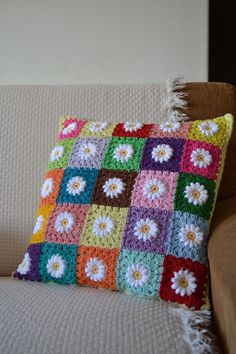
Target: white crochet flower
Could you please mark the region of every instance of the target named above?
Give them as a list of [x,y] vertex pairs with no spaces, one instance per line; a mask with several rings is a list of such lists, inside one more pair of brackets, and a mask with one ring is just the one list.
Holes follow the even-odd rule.
[[189,203],[191,203],[196,206],[197,205],[202,205],[207,201],[208,197],[208,193],[204,186],[202,185],[198,182],[194,183],[189,183],[191,184],[187,186],[184,193],[185,198],[187,198]]
[[101,237],[105,237],[113,231],[114,225],[113,221],[110,217],[104,216],[99,216],[95,221],[93,225],[93,230],[96,236]]
[[25,275],[30,270],[31,260],[29,253],[27,253],[29,252],[25,253],[22,263],[17,267],[17,272],[21,274],[21,275]]
[[77,176],[75,176],[68,181],[66,189],[69,194],[75,196],[75,195],[79,195],[80,193],[84,192],[84,191],[86,187],[86,182],[83,177]]
[[86,263],[85,272],[87,276],[87,277],[96,282],[98,281],[102,281],[103,280],[105,276],[106,270],[105,264],[99,259],[97,257],[93,257],[95,258],[92,258]]
[[107,122],[101,121],[98,121],[90,123],[89,127],[88,127],[90,131],[98,133],[102,132],[103,130],[107,128],[108,124]]
[[75,130],[77,125],[76,126],[76,122],[73,122],[69,124],[68,123],[67,127],[65,127],[62,131],[63,134],[66,135],[70,134],[71,132]]
[[203,148],[199,148],[195,150],[194,150],[191,155],[191,162],[192,162],[194,166],[196,166],[200,168],[205,168],[209,166],[212,162],[212,157],[208,150],[206,150]]
[[194,225],[195,224],[188,224],[184,226],[182,226],[180,231],[179,234],[180,241],[184,243],[184,246],[192,248],[197,246],[200,245],[203,240],[203,232],[201,232],[199,227]]
[[209,121],[204,121],[206,122],[202,122],[198,127],[201,133],[206,136],[212,136],[219,131],[219,127],[215,122]]
[[116,178],[111,178],[105,182],[105,183],[103,186],[103,190],[106,195],[106,197],[110,197],[111,198],[116,197],[124,191],[125,185],[120,178],[118,178],[114,177]]
[[133,264],[127,268],[126,277],[127,283],[134,287],[141,287],[145,285],[148,281],[149,275],[149,271],[147,267],[140,263],[135,263],[137,264]]
[[50,160],[51,162],[58,161],[62,156],[64,151],[64,147],[62,146],[56,146],[52,151],[50,156]]
[[161,162],[159,163],[167,162],[173,155],[173,150],[169,145],[165,144],[161,144],[159,145],[158,145],[154,148],[153,149],[151,155],[155,162]]
[[156,237],[159,231],[158,225],[152,220],[149,218],[145,218],[147,219],[142,219],[136,222],[136,224],[134,228],[134,235],[140,240],[146,241]]
[[153,200],[161,198],[164,194],[166,190],[164,183],[159,180],[155,178],[146,182],[146,183],[143,189],[144,195],[149,199]]
[[54,255],[48,260],[47,265],[47,271],[52,277],[57,278],[57,279],[62,277],[65,273],[66,269],[66,263],[64,259],[58,254]]
[[41,197],[44,198],[48,197],[51,193],[53,190],[54,182],[52,178],[47,178],[44,182],[42,187],[41,190]]
[[39,215],[36,220],[36,222],[33,230],[33,234],[36,234],[41,228],[43,224],[43,220],[44,221],[43,215]]
[[74,218],[72,214],[67,212],[61,212],[57,217],[55,223],[55,228],[57,232],[62,233],[67,233],[71,231],[74,225]]
[[90,159],[96,155],[97,149],[95,144],[91,143],[85,143],[81,145],[79,149],[79,155],[80,159],[85,160],[86,160]]
[[134,151],[132,145],[126,144],[121,144],[114,150],[113,157],[118,161],[122,162],[127,162],[133,155]]
[[139,122],[126,122],[124,125],[124,130],[127,132],[134,132],[143,127],[143,124]]
[[171,280],[172,283],[171,288],[175,290],[175,293],[181,295],[179,296],[183,296],[185,295],[189,296],[196,291],[197,284],[196,283],[196,279],[194,276],[193,272],[191,272],[187,270],[182,270],[182,269],[177,272],[174,272],[174,276]]
[[160,129],[164,132],[171,133],[175,132],[180,129],[181,124],[179,122],[171,121],[167,121],[160,124]]

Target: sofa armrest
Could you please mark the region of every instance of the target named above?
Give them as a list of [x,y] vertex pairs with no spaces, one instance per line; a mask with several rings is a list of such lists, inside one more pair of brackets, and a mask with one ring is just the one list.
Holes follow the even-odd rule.
[[208,247],[208,252],[211,277],[211,283],[213,307],[215,319],[216,323],[221,334],[223,343],[228,354],[229,353],[236,353],[236,261],[236,196],[232,197],[217,203],[212,221],[212,225]]

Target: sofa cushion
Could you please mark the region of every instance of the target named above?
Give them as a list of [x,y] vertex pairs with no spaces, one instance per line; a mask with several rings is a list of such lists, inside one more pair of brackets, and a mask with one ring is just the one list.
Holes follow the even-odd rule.
[[30,244],[24,259],[15,272],[14,276],[21,279],[84,285],[123,291],[133,294],[175,302],[196,310],[208,308],[209,301],[207,296],[208,274],[206,245],[209,225],[223,168],[225,155],[232,128],[232,115],[226,115],[217,119],[184,123],[168,121],[161,124],[125,123],[110,123],[103,121],[87,121],[71,116],[61,117],[60,130],[57,142],[50,155],[49,169],[41,190],[40,208]]
[[150,354],[154,353],[163,354],[188,354],[192,352],[191,347],[184,339],[184,325],[178,313],[173,311],[174,307],[163,302],[155,302],[128,296],[118,293],[86,288],[75,289],[75,287],[70,287],[37,283],[14,281],[9,278],[0,278],[0,354],[7,354],[11,353],[18,354],[26,353],[31,354],[71,354],[75,353],[92,354],[121,354],[125,353],[134,354]]

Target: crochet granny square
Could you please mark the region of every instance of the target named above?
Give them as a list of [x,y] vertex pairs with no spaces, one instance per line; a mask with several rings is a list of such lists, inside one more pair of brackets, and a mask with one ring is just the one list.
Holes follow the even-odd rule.
[[123,291],[127,293],[173,302],[196,310],[209,308],[207,242],[210,222],[216,200],[228,143],[232,131],[233,117],[229,114],[215,119],[182,123],[169,121],[159,124],[94,122],[67,116],[61,118],[58,139],[50,155],[49,168],[41,189],[41,198],[36,221],[28,249],[22,262],[14,273],[15,278],[27,280],[73,284]]

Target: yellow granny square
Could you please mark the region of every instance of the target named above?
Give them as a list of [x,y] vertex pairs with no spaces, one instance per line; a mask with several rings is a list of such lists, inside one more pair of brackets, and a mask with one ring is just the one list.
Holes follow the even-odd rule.
[[232,116],[230,114],[226,114],[226,115],[218,118],[207,120],[197,120],[191,123],[187,138],[192,140],[196,140],[203,141],[222,147],[224,146],[228,137],[231,133],[232,120]]
[[38,209],[36,216],[37,217],[35,225],[33,230],[33,234],[30,241],[30,244],[32,244],[44,242],[44,236],[48,222],[51,213],[55,206],[54,204],[50,205],[47,205],[42,207]]
[[[81,239],[81,244],[88,246],[93,246],[105,248],[116,248],[121,247],[121,243],[123,231],[125,226],[128,208],[121,208],[117,207],[105,206],[92,205],[88,213]],[[105,225],[103,230],[102,225]]]
[[80,137],[89,137],[102,138],[111,137],[115,127],[116,127],[116,124],[102,121],[90,121],[85,124],[80,133]]

